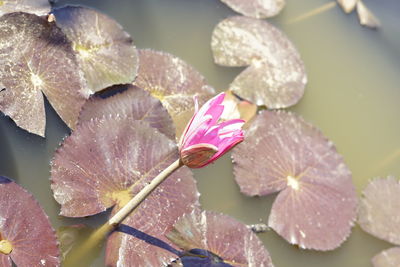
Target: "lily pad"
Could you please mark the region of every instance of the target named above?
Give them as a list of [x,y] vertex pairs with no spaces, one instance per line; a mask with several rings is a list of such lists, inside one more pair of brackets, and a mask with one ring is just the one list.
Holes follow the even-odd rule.
[[372,263],[374,267],[396,267],[400,266],[400,247],[395,247],[383,251],[372,258]]
[[133,84],[148,91],[151,95],[159,99],[170,114],[175,124],[176,130],[176,136],[179,137],[183,131],[186,125],[194,113],[194,102],[193,98],[196,94],[201,105],[215,94],[214,89],[208,86],[203,76],[192,67],[179,58],[167,53],[145,49],[139,51],[139,60],[140,62],[138,75]]
[[[247,226],[232,218],[226,215],[209,211],[202,211],[196,209],[192,212],[184,215],[177,220],[172,229],[167,235],[168,239],[182,249],[195,255],[200,255],[207,251],[206,256],[213,263],[226,263],[232,266],[273,266],[268,252],[258,238]],[[190,259],[185,259],[193,261],[196,259]],[[225,265],[214,265],[217,266],[227,266]]]
[[56,236],[54,231],[45,213],[33,196],[10,179],[0,176],[0,249],[10,245],[10,254],[3,254],[0,250],[0,266],[5,267],[12,266],[11,260],[19,267],[42,266],[60,266],[59,253]]
[[321,250],[331,250],[337,248],[349,235],[355,219],[357,198],[352,182],[351,175],[341,156],[337,153],[333,143],[325,138],[320,131],[293,113],[280,111],[263,111],[255,119],[246,132],[244,142],[235,148],[232,155],[234,163],[234,174],[241,191],[247,195],[253,196],[258,195],[262,196],[280,191],[273,205],[269,218],[268,225],[289,242],[298,245],[302,248]]
[[24,13],[10,13],[0,17],[0,79],[2,87],[0,94],[0,110],[13,119],[18,126],[32,133],[44,136],[46,123],[43,96],[42,91],[53,107],[63,120],[70,128],[74,128],[80,110],[89,94],[84,91],[84,82],[78,68],[75,56],[70,44],[66,37],[58,27],[35,15]]
[[251,18],[239,16],[235,16],[226,19],[219,23],[214,30],[212,35],[211,46],[213,53],[215,63],[220,65],[233,67],[250,66],[237,76],[230,86],[232,92],[245,99],[258,105],[265,105],[269,108],[281,108],[291,106],[298,102],[304,93],[304,89],[307,81],[304,65],[296,48],[283,33],[268,22]]
[[361,25],[372,28],[377,28],[380,26],[380,22],[378,18],[369,10],[361,0],[359,0],[357,3],[357,12],[359,19]]
[[93,93],[115,84],[131,83],[137,75],[138,59],[137,51],[130,36],[122,28],[116,21],[105,15],[93,9],[85,7],[72,6],[68,6],[52,11],[56,18],[56,23],[68,37],[72,42],[73,49],[76,53],[80,67],[83,71],[89,88]]
[[341,7],[344,11],[345,13],[349,13],[353,11],[355,8],[357,4],[357,2],[361,2],[358,0],[337,0],[337,1]]
[[175,139],[175,129],[171,118],[168,113],[159,100],[153,97],[147,92],[133,85],[128,85],[126,90],[122,92],[106,98],[105,99],[97,96],[91,98],[83,107],[79,118],[79,122],[82,123],[91,119],[96,118],[100,119],[104,116],[115,117],[124,117],[128,116],[134,120],[142,120],[150,124],[152,127],[157,129],[171,139]]
[[271,17],[279,14],[285,5],[285,0],[220,0],[224,3],[237,12],[246,16],[255,18],[260,19]]
[[7,13],[18,12],[25,12],[35,14],[39,16],[43,16],[48,14],[50,12],[51,8],[50,4],[48,0],[3,0],[1,1],[0,2],[0,16],[1,16]]
[[399,226],[400,222],[400,181],[392,176],[385,178],[379,178],[372,180],[364,190],[359,207],[358,222],[363,230],[379,238],[400,246],[400,230]]
[[[61,204],[61,214],[70,217],[80,217],[92,215],[113,207],[112,215],[123,206],[161,171],[179,158],[176,143],[144,122],[132,120],[130,116],[111,117],[95,118],[79,125],[72,135],[65,140],[62,147],[58,149],[52,164],[52,187],[55,199]],[[153,192],[141,204],[123,223],[161,239],[165,239],[164,233],[181,214],[191,211],[198,201],[198,194],[195,182],[189,169],[183,166]],[[161,266],[162,262],[168,261],[175,256],[169,252],[153,246],[126,234],[115,232],[108,238],[106,260],[107,264],[114,266],[119,262],[125,266],[149,262],[151,266]]]

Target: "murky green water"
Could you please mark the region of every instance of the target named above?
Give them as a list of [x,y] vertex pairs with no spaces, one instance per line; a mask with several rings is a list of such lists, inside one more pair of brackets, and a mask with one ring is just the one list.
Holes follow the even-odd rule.
[[[297,47],[306,65],[309,81],[304,98],[292,110],[300,114],[318,127],[334,142],[353,173],[353,178],[359,194],[371,177],[393,175],[400,177],[400,125],[399,121],[400,77],[400,2],[396,0],[366,0],[365,4],[380,18],[383,27],[378,31],[369,30],[359,25],[355,14],[345,15],[338,6],[322,14],[294,23],[288,23],[298,16],[329,2],[328,0],[287,0],[287,6],[279,16],[270,20],[287,34]],[[229,84],[241,70],[217,66],[213,64],[210,46],[211,31],[218,22],[235,13],[217,0],[128,0],[60,1],[59,5],[67,3],[79,3],[95,7],[116,19],[134,37],[136,47],[157,49],[175,54],[192,65],[202,73],[213,87],[220,91],[227,89]],[[34,194],[49,215],[54,227],[84,222],[96,226],[105,221],[104,215],[78,220],[58,217],[59,206],[52,198],[49,181],[49,165],[53,152],[68,130],[47,104],[47,122],[46,139],[31,135],[18,128],[8,118],[0,117],[0,143],[2,150],[0,173],[11,177]],[[259,235],[272,257],[275,267],[305,266],[367,267],[372,256],[391,245],[366,234],[356,226],[351,236],[339,249],[329,252],[318,252],[302,250],[290,245],[272,231]],[[214,210],[229,214],[246,223],[266,222],[271,205],[275,196],[252,198],[241,195],[233,179],[230,157],[226,156],[213,165],[195,172],[202,195],[201,201],[204,209]],[[103,266],[101,256],[91,266]]]

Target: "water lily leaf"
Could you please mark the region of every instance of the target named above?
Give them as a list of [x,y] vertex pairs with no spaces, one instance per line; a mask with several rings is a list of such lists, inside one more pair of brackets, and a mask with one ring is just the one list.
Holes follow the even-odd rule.
[[400,266],[400,247],[395,247],[383,251],[372,258],[372,263],[374,267],[396,267]]
[[357,2],[357,12],[359,19],[361,25],[372,28],[377,28],[380,26],[380,22],[378,18],[366,7],[364,3],[361,0]]
[[[111,117],[95,118],[79,125],[72,135],[65,140],[62,147],[58,149],[52,164],[52,187],[55,199],[61,204],[61,214],[65,216],[80,217],[96,214],[114,206],[113,214],[124,205],[159,173],[178,158],[176,143],[144,122],[132,120],[130,116]],[[165,239],[164,233],[181,214],[191,211],[198,200],[198,194],[195,182],[189,169],[183,167],[170,177],[144,200],[141,204],[123,223],[161,239]],[[118,262],[125,266],[132,266],[132,261],[136,264],[151,262],[150,266],[161,266],[162,262],[168,261],[175,256],[169,252],[146,243],[134,237],[121,233],[115,232],[108,238],[106,262],[113,267]]]
[[25,12],[35,14],[39,16],[47,15],[50,12],[51,8],[50,4],[48,0],[4,0],[0,1],[0,16],[1,16],[7,13],[18,12]]
[[239,16],[234,16],[226,19],[219,23],[214,30],[212,35],[211,46],[213,53],[215,63],[225,66],[250,66],[235,78],[230,87],[233,93],[258,105],[265,105],[270,108],[281,108],[293,105],[302,97],[307,79],[304,65],[297,50],[289,40],[281,31],[265,21]]
[[250,121],[256,114],[257,110],[257,106],[248,101],[244,100],[241,100],[236,96],[229,90],[228,89],[225,93],[225,97],[223,102],[224,108],[224,110],[221,116],[221,120],[225,120],[223,121],[234,119],[242,119],[247,122],[246,123]]
[[364,190],[362,196],[359,207],[358,222],[363,230],[377,237],[397,245],[400,245],[400,230],[399,226],[400,218],[400,181],[392,176],[385,178],[379,178],[372,180]]
[[[245,225],[226,215],[208,211],[202,211],[196,209],[192,212],[184,215],[177,220],[172,229],[167,235],[168,239],[182,249],[189,252],[199,255],[199,250],[209,252],[208,256],[213,263],[226,263],[235,266],[272,266],[272,262],[268,252],[255,234]],[[225,265],[215,265],[219,267]]]
[[11,259],[18,267],[43,266],[60,266],[59,252],[55,233],[45,213],[33,196],[14,182],[4,177],[0,177],[0,242],[2,247],[5,244],[11,245],[11,251],[7,256],[0,251],[0,266],[11,266]]
[[149,91],[151,95],[159,99],[170,114],[175,124],[176,130],[176,136],[179,137],[183,131],[187,123],[194,113],[194,103],[193,96],[197,95],[201,106],[206,101],[214,95],[214,90],[206,84],[204,77],[193,68],[182,60],[172,55],[167,53],[145,49],[139,51],[139,60],[140,62],[138,75],[134,83],[139,87]]
[[76,53],[80,67],[83,71],[89,88],[93,93],[115,84],[122,84],[132,82],[136,76],[138,65],[138,57],[136,49],[129,34],[125,32],[117,22],[104,14],[90,8],[74,6],[67,6],[53,11],[56,18],[56,23],[68,37],[72,42],[73,49]]
[[285,0],[220,0],[224,3],[237,12],[246,16],[255,18],[260,19],[271,17],[279,14],[285,5]]
[[22,13],[12,13],[1,16],[0,21],[0,79],[2,87],[0,94],[0,110],[13,119],[18,126],[32,133],[44,136],[45,128],[45,115],[42,91],[53,107],[67,125],[72,128],[75,126],[81,107],[88,95],[84,90],[84,82],[79,71],[74,53],[69,42],[64,34],[53,23],[49,23],[44,19],[32,14]]
[[349,13],[353,11],[355,9],[357,2],[361,2],[358,0],[337,0],[337,1],[341,7],[345,12],[345,13]]
[[159,100],[153,97],[147,92],[133,85],[128,85],[128,88],[122,92],[106,98],[97,97],[92,97],[83,107],[79,118],[79,122],[82,123],[93,118],[102,118],[103,116],[116,117],[123,117],[128,116],[135,120],[143,120],[150,124],[152,127],[157,129],[171,139],[175,139],[175,129],[171,118],[168,113]]
[[268,225],[289,242],[298,245],[303,248],[322,250],[331,250],[339,246],[349,235],[356,216],[356,206],[357,200],[350,173],[342,158],[337,152],[333,144],[323,136],[321,132],[298,116],[292,113],[285,112],[262,111],[249,127],[246,133],[244,142],[235,148],[233,152],[234,170],[235,178],[243,193],[250,196],[265,195],[280,191],[273,205],[269,218]]

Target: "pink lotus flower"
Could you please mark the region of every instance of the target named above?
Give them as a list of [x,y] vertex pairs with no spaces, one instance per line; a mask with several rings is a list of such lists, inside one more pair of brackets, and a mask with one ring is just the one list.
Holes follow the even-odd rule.
[[220,94],[209,100],[199,109],[197,98],[195,98],[195,113],[186,127],[180,140],[179,145],[180,157],[183,164],[191,168],[201,168],[216,160],[244,139],[243,133],[241,129],[244,123],[244,121],[240,119],[234,119],[221,122],[219,121],[224,109],[223,102],[226,93],[220,93]]

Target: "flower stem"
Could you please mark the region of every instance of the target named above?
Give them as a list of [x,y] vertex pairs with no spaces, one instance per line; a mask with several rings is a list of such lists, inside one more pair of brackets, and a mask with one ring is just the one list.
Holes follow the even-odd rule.
[[156,188],[168,177],[176,170],[183,166],[183,163],[178,159],[160,173],[148,184],[137,194],[122,208],[110,219],[109,218],[108,224],[114,226],[114,227],[121,223],[148,195]]
[[287,24],[290,24],[302,21],[302,20],[307,19],[314,16],[329,10],[333,8],[337,5],[336,1],[331,1],[333,2],[329,2],[308,12],[297,17],[289,21]]
[[139,204],[167,178],[174,172],[178,169],[183,166],[183,164],[180,159],[178,159],[160,173],[148,184],[126,204],[123,208],[119,210],[116,214],[97,230],[86,240],[80,245],[74,248],[71,254],[71,257],[67,258],[63,264],[64,267],[75,266],[81,266],[82,260],[96,248],[104,240],[108,233],[109,233],[121,223]]

